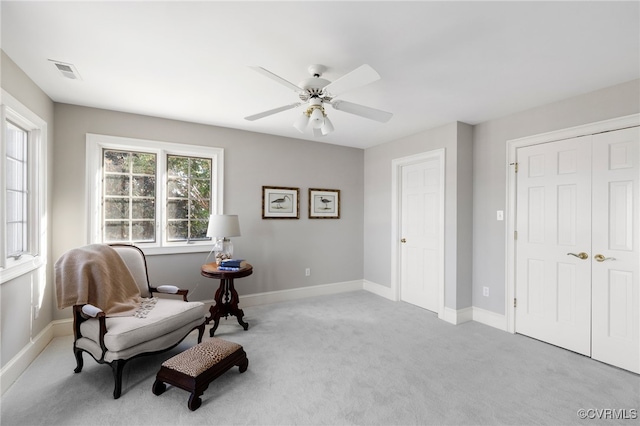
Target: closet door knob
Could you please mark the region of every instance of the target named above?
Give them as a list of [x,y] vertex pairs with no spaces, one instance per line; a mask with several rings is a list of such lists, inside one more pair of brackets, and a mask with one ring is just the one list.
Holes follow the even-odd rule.
[[594,259],[598,262],[603,262],[607,260],[615,260],[615,258],[611,257],[605,257],[605,256],[601,254],[598,254],[594,256]]
[[406,243],[406,239],[404,238],[403,237],[400,241],[402,242],[400,243]]
[[588,258],[589,257],[587,253],[583,252],[581,252],[577,254],[573,253],[567,253],[567,255],[575,256],[576,257],[582,260],[584,260]]

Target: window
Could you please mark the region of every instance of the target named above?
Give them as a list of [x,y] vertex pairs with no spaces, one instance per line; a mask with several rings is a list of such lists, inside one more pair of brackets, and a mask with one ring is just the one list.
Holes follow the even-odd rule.
[[7,119],[5,125],[6,147],[6,256],[16,259],[29,252],[28,236],[29,232],[28,225],[28,182],[27,175],[29,163],[27,159],[28,148],[27,146],[29,131]]
[[168,234],[167,238],[171,241],[200,240],[208,239],[206,235],[210,208],[211,186],[211,177],[212,161],[208,158],[202,158],[168,155],[167,168],[168,179],[167,184],[167,224]]
[[45,211],[47,190],[45,183],[46,170],[45,165],[46,123],[9,94],[2,91],[3,103],[1,109],[1,133],[2,141],[0,152],[2,164],[0,176],[0,238],[0,271],[2,271],[0,282],[6,282],[41,266],[47,261],[44,251],[46,244],[46,216]]
[[209,214],[222,213],[223,163],[223,149],[189,145],[88,134],[87,145],[88,196],[90,207],[89,243],[106,243],[123,242],[137,245],[148,254],[202,251],[210,249],[211,240],[206,236]]
[[103,149],[102,178],[103,185],[102,202],[103,207],[102,230],[102,242],[108,243],[119,242],[131,242],[136,243],[156,241],[156,208],[156,154],[151,153],[120,151]]

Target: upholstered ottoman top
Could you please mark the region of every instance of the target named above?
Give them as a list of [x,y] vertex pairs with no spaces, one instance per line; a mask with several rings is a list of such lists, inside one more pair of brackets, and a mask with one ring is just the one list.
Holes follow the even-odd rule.
[[165,361],[161,366],[184,374],[191,377],[197,377],[204,372],[242,347],[241,345],[217,338],[211,338]]

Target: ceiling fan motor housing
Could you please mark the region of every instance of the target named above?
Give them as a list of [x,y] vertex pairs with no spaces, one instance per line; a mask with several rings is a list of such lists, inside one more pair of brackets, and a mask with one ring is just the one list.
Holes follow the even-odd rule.
[[325,66],[317,64],[309,66],[308,70],[312,77],[305,79],[297,85],[305,91],[299,94],[302,101],[306,101],[315,98],[324,98],[322,89],[332,82],[325,79],[321,78],[322,73],[327,69]]
[[299,83],[300,88],[304,89],[306,91],[300,93],[300,99],[304,101],[313,98],[317,98],[322,97],[323,93],[323,88],[328,85],[331,81],[317,77],[312,77],[307,79],[306,79]]

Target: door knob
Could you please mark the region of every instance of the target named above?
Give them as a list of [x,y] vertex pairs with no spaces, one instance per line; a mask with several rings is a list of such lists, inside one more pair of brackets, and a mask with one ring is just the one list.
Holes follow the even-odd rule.
[[402,242],[400,243],[406,243],[406,239],[404,238],[403,237],[400,241]]
[[576,257],[582,260],[584,260],[588,258],[589,257],[587,253],[583,252],[581,252],[577,254],[573,253],[567,253],[567,255],[571,255]]
[[605,256],[601,254],[598,254],[594,256],[594,259],[599,262],[603,262],[607,260],[615,260],[615,258],[611,257],[605,257]]

